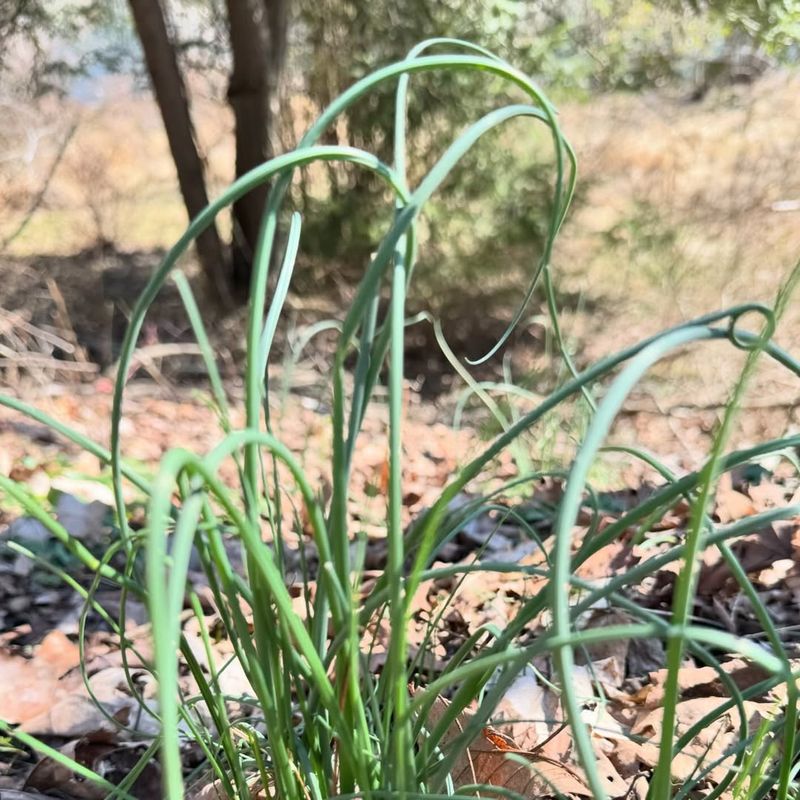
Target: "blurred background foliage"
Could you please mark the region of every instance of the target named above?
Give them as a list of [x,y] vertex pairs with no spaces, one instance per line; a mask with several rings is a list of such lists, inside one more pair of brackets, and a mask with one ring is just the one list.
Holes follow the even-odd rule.
[[[728,90],[753,85],[769,72],[793,70],[800,56],[800,3],[793,0],[441,0],[9,0],[0,6],[1,102],[9,107],[41,108],[49,120],[77,106],[84,137],[104,103],[125,107],[120,98],[145,94],[152,79],[142,55],[142,30],[131,22],[132,8],[162,16],[182,81],[205,192],[211,195],[248,165],[241,157],[232,88],[237,44],[231,23],[233,11],[244,9],[265,32],[264,45],[280,58],[264,64],[275,86],[264,107],[264,157],[291,148],[320,108],[376,66],[400,59],[421,39],[444,35],[480,43],[537,78],[570,118],[580,106],[589,109],[572,128],[593,145],[584,147],[581,178],[573,219],[592,206],[590,228],[604,255],[568,249],[563,254],[566,293],[583,291],[570,283],[570,273],[591,274],[600,259],[606,266],[592,302],[601,303],[611,283],[647,280],[661,292],[712,259],[696,242],[686,248],[686,233],[697,218],[697,190],[683,198],[684,209],[669,207],[670,190],[656,183],[667,167],[657,159],[623,168],[632,178],[647,172],[646,184],[636,184],[625,212],[601,221],[607,153],[598,142],[616,125],[633,137],[643,105],[654,109],[662,124],[675,129],[711,94],[730,109],[739,102]],[[536,258],[551,190],[551,146],[531,122],[518,122],[485,138],[448,182],[422,222],[419,274],[414,304],[444,315],[480,292],[485,316],[508,306]],[[174,186],[156,190],[168,177],[162,162],[142,154],[162,149],[151,119],[139,125],[134,114],[121,120],[104,155],[65,156],[66,167],[51,158],[62,174],[71,168],[74,186],[60,191],[90,209],[85,223],[104,247],[127,251],[166,246],[184,223]],[[293,203],[304,213],[303,252],[297,275],[298,292],[347,295],[392,215],[391,199],[379,183],[344,166],[330,165],[304,171],[293,187]],[[413,185],[465,125],[508,98],[506,89],[487,75],[416,75],[410,105],[410,178]],[[27,256],[37,249],[65,251],[75,223],[57,214],[51,174],[39,176],[45,190],[32,179],[20,190],[24,156],[45,134],[5,123],[0,129],[8,153],[0,165],[0,188],[12,213],[0,231],[8,253]],[[357,104],[325,137],[328,143],[353,144],[391,161],[392,86]],[[219,225],[219,236],[228,250],[244,223],[234,218]],[[613,111],[627,94],[642,99],[639,106]],[[275,10],[285,14],[285,27],[268,27]],[[594,127],[593,108],[604,109],[604,124]],[[626,265],[610,282],[607,263]],[[118,175],[126,160],[132,162],[123,182]],[[628,115],[623,124],[614,120],[614,113]],[[578,242],[588,227],[576,228]]]

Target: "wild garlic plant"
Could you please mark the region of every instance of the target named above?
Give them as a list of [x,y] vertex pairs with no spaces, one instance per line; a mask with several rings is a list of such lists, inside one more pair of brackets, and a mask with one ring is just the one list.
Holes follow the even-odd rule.
[[[758,357],[772,358],[796,376],[800,365],[770,339],[799,273],[795,270],[773,309],[753,303],[701,316],[578,370],[562,348],[568,376],[546,399],[503,423],[503,432],[453,477],[437,501],[405,530],[402,521],[404,342],[406,299],[417,253],[417,225],[430,199],[482,136],[520,117],[545,128],[552,143],[552,202],[543,252],[532,261],[530,283],[504,335],[481,360],[495,357],[539,286],[543,291],[556,341],[562,342],[551,267],[554,242],[566,216],[576,181],[576,159],[551,103],[534,81],[497,56],[466,42],[440,38],[420,43],[402,61],[377,70],[351,87],[324,111],[295,148],[242,176],[194,219],[151,278],[135,307],[121,350],[113,402],[113,430],[108,450],[40,411],[8,396],[0,402],[44,423],[112,467],[119,536],[102,560],[85,550],[22,485],[0,475],[0,490],[38,519],[98,576],[85,595],[88,610],[99,581],[116,583],[122,594],[119,619],[107,619],[126,651],[125,596],[142,598],[150,609],[155,656],[148,666],[158,681],[158,706],[142,702],[143,712],[157,717],[161,732],[131,774],[117,787],[6,723],[1,730],[105,787],[109,797],[128,797],[136,776],[157,751],[168,800],[186,796],[182,746],[191,739],[204,754],[207,779],[229,798],[249,798],[255,791],[284,800],[326,800],[333,797],[400,798],[514,793],[500,787],[455,785],[451,771],[460,754],[478,736],[516,676],[538,655],[551,655],[578,756],[594,798],[607,796],[571,676],[576,649],[613,639],[657,637],[666,641],[668,666],[660,760],[652,781],[651,800],[688,797],[713,765],[707,765],[676,791],[671,780],[671,760],[702,727],[732,708],[740,720],[741,740],[726,777],[707,797],[712,800],[734,782],[756,735],[748,731],[744,700],[783,684],[787,705],[755,745],[774,735],[784,742],[750,796],[786,798],[792,793],[797,759],[797,677],[773,622],[730,545],[768,523],[800,514],[800,506],[773,509],[724,526],[713,522],[708,511],[721,473],[800,445],[797,434],[731,453],[724,448],[741,394]],[[270,423],[269,364],[302,241],[302,217],[293,213],[284,231],[288,191],[297,169],[319,162],[341,162],[374,174],[394,199],[394,219],[367,267],[341,324],[330,374],[332,448],[330,501],[323,504],[319,491]],[[697,472],[677,477],[646,453],[638,454],[662,472],[663,486],[611,524],[575,543],[574,530],[592,466],[627,395],[656,362],[677,350],[720,340],[750,354],[706,464]],[[453,501],[551,411],[583,394],[594,411],[568,477],[546,563],[536,568],[490,561],[432,567],[438,549],[497,499],[496,495],[474,499],[454,512]],[[176,281],[200,347],[221,423],[220,441],[208,454],[175,449],[165,455],[154,478],[147,479],[125,464],[121,441],[126,379],[149,306],[169,279]],[[253,265],[247,328],[244,427],[234,428],[227,395],[199,309],[178,265],[197,236],[240,197],[263,183],[271,185]],[[484,628],[474,631],[439,675],[413,692],[408,632],[414,595],[424,581],[475,572],[536,574],[545,580],[537,594],[522,599],[506,629]],[[521,100],[492,110],[454,137],[428,172],[414,185],[409,184],[407,102],[416,74],[445,71],[481,73],[506,82]],[[360,590],[363,566],[348,508],[356,440],[386,369],[389,427],[385,569],[367,597]],[[691,615],[700,555],[706,548],[718,549],[763,626],[768,646],[694,624]],[[601,548],[686,499],[693,508],[684,539],[600,586],[581,581],[575,570]],[[320,144],[323,135],[352,104],[389,83],[396,85],[392,164],[358,148]],[[686,652],[716,669],[731,698],[679,737],[676,732],[679,668]],[[245,697],[224,697],[201,602],[186,583],[193,551],[202,564],[222,631],[253,692]],[[307,614],[297,614],[287,582],[289,539],[301,535],[298,510],[289,503],[277,476],[289,474],[318,556],[316,571],[305,570]],[[679,565],[672,615],[662,617],[631,602],[626,591],[670,562]],[[740,653],[762,667],[768,677],[756,687],[740,691],[719,664],[725,653]],[[575,620],[602,601],[623,608],[635,622],[580,630]],[[383,620],[391,629],[384,666],[374,675],[361,643]],[[134,532],[128,523],[124,487],[128,482],[148,498],[147,528]],[[187,608],[195,615],[208,656],[204,665],[187,641],[182,624]],[[548,609],[553,623],[531,642],[522,637],[527,625]],[[518,448],[520,472],[501,492],[536,481]],[[179,693],[179,661],[188,668],[198,694]],[[236,570],[225,544],[232,536],[242,548],[245,570]],[[239,484],[223,483],[219,468],[234,461]],[[765,321],[762,332],[750,332],[741,323],[753,314]],[[444,692],[451,698],[443,713],[431,713]],[[125,569],[110,564],[117,552],[126,556]],[[466,724],[453,725],[478,700]],[[470,382],[469,363],[458,368]]]

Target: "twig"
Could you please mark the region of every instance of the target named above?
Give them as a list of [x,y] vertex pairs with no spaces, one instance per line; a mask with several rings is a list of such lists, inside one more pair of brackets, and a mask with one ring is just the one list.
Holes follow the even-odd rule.
[[[158,343],[147,345],[137,349],[133,353],[127,378],[132,377],[140,367],[149,373],[154,380],[165,388],[170,389],[171,387],[156,364],[157,360],[167,357],[182,355],[202,355],[201,349],[197,344],[189,343]],[[111,377],[115,377],[119,366],[117,361],[110,371]]]
[[87,363],[89,360],[83,348],[80,344],[76,334],[62,293],[54,280],[49,275],[46,279],[47,288],[56,306],[57,312],[57,318],[60,326],[67,334],[74,347],[74,356],[76,361],[80,362]]
[[[625,415],[640,414],[649,414],[661,416],[686,416],[679,412],[693,413],[707,411],[718,411],[726,406],[726,401],[703,403],[690,403],[682,402],[667,406],[660,406],[655,403],[628,401],[619,413]],[[788,398],[749,403],[740,405],[739,408],[743,411],[780,410],[798,407],[798,398]]]
[[24,217],[15,230],[0,243],[0,250],[6,250],[12,242],[22,234],[39,208],[51,183],[56,171],[62,160],[68,146],[78,128],[80,120],[75,120],[61,143],[45,180],[41,188],[34,198]]
[[34,355],[27,353],[22,353],[12,357],[0,358],[0,367],[39,367],[72,372],[97,372],[99,369],[98,365],[91,363],[72,362],[44,356]]
[[0,308],[0,321],[6,321],[10,327],[10,330],[4,328],[2,332],[7,336],[14,328],[18,328],[32,336],[54,346],[71,355],[76,347],[71,343],[51,332],[44,330],[33,325],[18,312],[6,312]]

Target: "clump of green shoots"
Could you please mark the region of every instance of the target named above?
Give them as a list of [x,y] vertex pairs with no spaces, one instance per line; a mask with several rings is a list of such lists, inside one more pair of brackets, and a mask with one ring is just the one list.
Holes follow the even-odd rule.
[[[659,637],[667,643],[668,665],[661,757],[650,788],[653,800],[690,796],[712,764],[677,789],[671,783],[670,760],[695,734],[676,735],[677,674],[686,652],[717,669],[732,698],[695,726],[695,730],[734,707],[741,718],[741,740],[727,776],[708,797],[747,785],[749,798],[789,798],[795,776],[797,711],[796,677],[775,627],[729,544],[770,522],[800,514],[800,506],[776,509],[721,527],[708,513],[718,478],[726,470],[800,445],[800,436],[791,436],[733,453],[723,448],[736,406],[756,359],[763,354],[799,375],[800,364],[770,341],[790,291],[783,292],[774,309],[752,304],[713,313],[663,332],[578,372],[562,348],[569,378],[526,413],[501,418],[503,433],[455,475],[438,500],[405,531],[402,525],[402,410],[406,293],[414,271],[417,223],[432,195],[481,136],[517,117],[545,126],[552,140],[554,174],[548,236],[509,331],[518,323],[537,285],[543,286],[554,336],[562,342],[550,267],[553,244],[567,212],[576,179],[575,158],[549,101],[532,80],[498,57],[465,42],[442,39],[422,43],[405,58],[359,81],[326,109],[293,151],[272,160],[238,180],[193,221],[152,277],[135,308],[121,352],[114,398],[112,443],[109,451],[11,397],[0,401],[45,423],[112,466],[120,537],[101,561],[84,550],[23,487],[0,475],[0,489],[38,518],[103,580],[117,583],[124,592],[148,602],[156,654],[149,667],[158,680],[157,714],[162,734],[120,787],[106,786],[110,797],[126,797],[139,769],[159,751],[167,800],[185,796],[182,744],[191,739],[204,754],[208,776],[228,798],[248,798],[256,781],[265,795],[282,799],[374,798],[511,793],[491,786],[453,786],[452,769],[457,757],[481,731],[515,677],[538,655],[553,657],[577,753],[595,798],[606,796],[570,675],[576,648],[619,638]],[[319,161],[345,162],[380,177],[395,200],[394,222],[369,263],[340,330],[330,375],[333,443],[331,499],[324,505],[300,464],[271,428],[268,367],[301,240],[300,215],[278,236],[288,190],[296,170]],[[660,465],[664,486],[602,531],[595,527],[575,551],[572,537],[591,467],[625,398],[651,365],[676,349],[719,339],[750,354],[705,468],[679,478]],[[567,482],[546,567],[486,563],[432,567],[436,552],[470,518],[492,504],[491,496],[452,513],[451,501],[556,408],[582,395],[593,412]],[[126,376],[148,308],[170,275],[176,279],[205,360],[222,427],[222,439],[209,454],[176,449],[165,455],[155,480],[147,481],[125,465],[119,442]],[[233,429],[226,395],[197,306],[176,265],[198,235],[235,200],[264,182],[271,185],[254,262],[247,333],[244,428]],[[423,581],[474,571],[533,572],[547,578],[545,588],[521,602],[506,630],[477,630],[438,676],[412,693],[408,635],[412,598]],[[479,71],[508,82],[526,101],[492,110],[457,136],[417,186],[408,185],[406,104],[414,74],[440,70]],[[353,456],[368,407],[388,366],[389,472],[385,525],[389,556],[385,570],[366,599],[360,593],[363,564],[347,514]],[[768,647],[691,623],[698,557],[707,548],[718,548],[762,622]],[[623,533],[668,510],[684,497],[694,509],[685,540],[598,587],[575,578],[576,568]],[[221,626],[252,689],[252,697],[225,697],[211,655],[205,669],[183,635],[181,620],[188,601],[208,650],[212,645],[200,601],[186,586],[192,551],[200,557]],[[324,133],[354,102],[390,81],[397,82],[393,164],[355,148],[317,144]],[[301,498],[318,557],[314,586],[306,570],[307,614],[298,616],[286,582],[288,541],[300,533],[299,515],[278,483],[279,463]],[[671,561],[680,565],[672,615],[661,617],[630,602],[625,591]],[[783,683],[789,700],[769,731],[748,732],[744,700]],[[738,690],[719,665],[724,653],[739,653],[761,666],[769,677],[753,689]],[[577,617],[602,601],[627,609],[635,623],[578,630]],[[392,629],[381,675],[371,672],[361,641],[384,620]],[[147,529],[135,532],[128,527],[123,488],[129,481],[148,497]],[[740,774],[753,766],[750,754],[778,735],[783,746],[745,782]],[[549,608],[553,624],[532,643],[522,644],[526,624]],[[187,665],[199,691],[193,698],[179,695],[179,657]],[[232,533],[244,552],[244,576],[234,568],[224,542]],[[220,479],[220,467],[232,459],[238,467],[239,485],[233,489]],[[519,448],[516,487],[537,480]],[[764,331],[751,334],[740,323],[751,312],[764,316]],[[3,724],[0,730],[52,755],[45,745]],[[104,786],[102,779],[59,753],[58,760]],[[456,736],[452,723],[478,699],[477,708]],[[285,250],[276,275],[269,275],[279,237]],[[431,714],[442,692],[452,699],[443,713]],[[115,552],[126,556],[126,569],[109,566]],[[344,366],[356,354],[350,390]],[[488,387],[472,382],[472,389],[490,400]],[[110,621],[128,648],[122,621]],[[379,299],[387,294],[388,310],[381,316]]]

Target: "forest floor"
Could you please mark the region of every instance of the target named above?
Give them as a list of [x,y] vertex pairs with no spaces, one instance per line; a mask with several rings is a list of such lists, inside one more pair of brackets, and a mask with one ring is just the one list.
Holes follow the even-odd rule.
[[[88,614],[83,641],[79,635],[84,606],[81,597],[52,572],[53,565],[86,587],[94,578],[38,522],[4,501],[0,523],[0,718],[47,742],[114,782],[126,774],[155,731],[155,722],[128,692],[121,654],[113,636],[95,611]],[[663,647],[658,640],[624,641],[585,652],[575,677],[594,710],[587,715],[602,772],[612,797],[644,797],[658,753],[659,719],[665,676]],[[52,503],[54,516],[93,553],[101,556],[113,536],[110,479],[98,461],[38,423],[0,407],[0,471]],[[443,603],[448,604],[430,647],[417,666],[416,679],[423,684],[436,674],[464,641],[484,624],[506,625],[524,600],[542,589],[541,579],[513,573],[467,576],[459,585],[426,581],[415,594],[409,641],[413,652],[422,645]],[[498,712],[496,730],[477,748],[517,748],[566,796],[588,795],[556,693],[527,672],[515,683]],[[123,453],[144,471],[153,470],[168,447],[181,446],[205,453],[219,437],[215,414],[197,389],[178,388],[162,377],[162,385],[142,379],[131,383],[122,427]],[[545,478],[500,501],[542,538],[544,549],[499,509],[472,520],[436,555],[438,564],[506,561],[529,567],[544,563],[563,487],[561,478]],[[450,477],[486,444],[474,426],[459,431],[444,422],[446,403],[432,404],[409,391],[404,432],[403,521],[408,524],[433,502]],[[795,520],[767,525],[736,545],[743,566],[782,632],[788,652],[800,656],[796,622],[800,608],[800,528]],[[368,418],[355,457],[349,512],[350,524],[367,542],[364,592],[385,564],[385,499],[387,472],[386,411],[380,404]],[[326,401],[309,391],[287,395],[272,417],[278,436],[296,454],[313,485],[325,495],[330,449]],[[0,798],[101,798],[106,795],[52,761],[9,743],[0,750]],[[800,499],[800,479],[787,462],[775,462],[758,474],[735,470],[719,487],[714,519],[726,523]],[[695,622],[759,641],[761,630],[751,608],[717,552],[705,552],[693,612]],[[687,507],[680,503],[660,519],[651,520],[643,538],[629,534],[606,546],[580,567],[580,577],[597,585],[661,552],[666,543],[679,541],[688,524]],[[107,442],[111,409],[110,380],[102,375],[89,384],[49,384],[31,398],[36,406],[99,442]],[[661,480],[629,459],[616,458],[598,473],[598,507],[585,506],[573,534],[576,548],[592,524],[603,528],[654,491]],[[708,410],[655,426],[650,412],[634,412],[623,417],[614,436],[658,452],[675,452],[676,440],[687,450],[682,471],[702,462],[702,447],[718,416]],[[689,658],[682,669],[678,724],[681,731],[728,698],[715,670]],[[674,765],[674,780],[687,780],[701,762],[721,758],[738,734],[732,713],[689,743]],[[668,564],[635,591],[635,602],[662,614],[670,608],[676,570]],[[127,634],[143,659],[150,653],[146,608],[130,598],[125,605]],[[463,502],[517,473],[508,453],[461,498]],[[723,666],[741,689],[754,685],[765,675],[741,659],[730,657]],[[772,717],[782,698],[772,690],[747,702],[752,724]],[[132,791],[143,800],[160,796],[158,766],[152,761]],[[619,608],[595,608],[581,625],[615,624],[630,619]],[[119,613],[120,591],[101,584],[94,599],[114,616]],[[229,668],[225,690],[232,695],[249,692],[245,676]],[[388,630],[371,643],[370,668],[380,671]],[[151,678],[141,663],[127,664],[146,697],[152,694]],[[710,791],[725,775],[724,762],[702,780],[702,791]],[[134,521],[143,519],[142,499],[133,490],[126,498]],[[517,776],[506,787],[550,797],[539,784],[521,785]],[[225,639],[213,646],[220,666],[230,657]],[[201,572],[191,572],[191,584],[202,597],[205,583]],[[540,616],[526,628],[531,638],[549,620]],[[205,782],[191,797],[216,797]],[[536,674],[549,677],[553,667],[543,658]],[[8,546],[19,544],[42,560],[33,560]],[[300,573],[286,579],[302,597]],[[233,465],[222,473],[226,483],[236,483]],[[188,624],[183,633],[195,638],[200,634]],[[197,755],[187,750],[187,769]],[[89,700],[89,688],[101,704]]]

